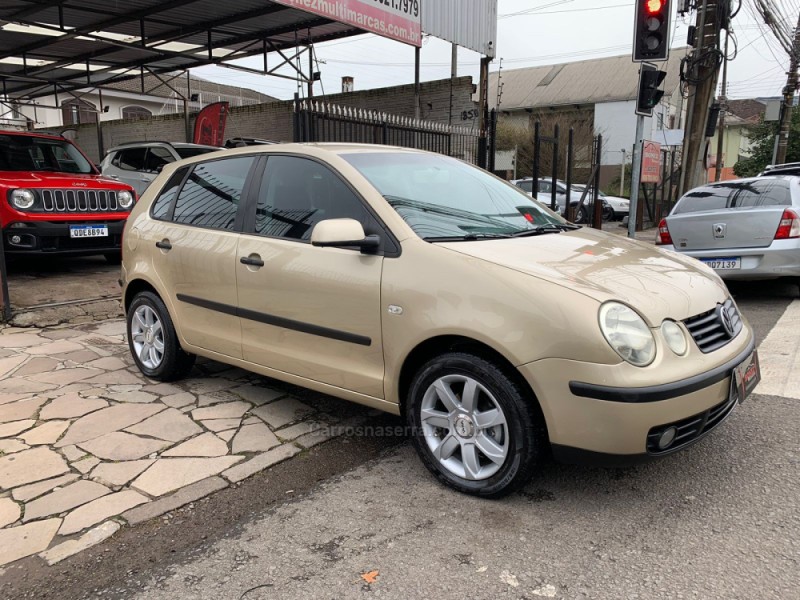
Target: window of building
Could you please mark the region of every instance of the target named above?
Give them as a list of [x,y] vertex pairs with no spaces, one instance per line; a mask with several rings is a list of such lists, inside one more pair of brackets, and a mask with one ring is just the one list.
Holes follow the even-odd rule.
[[98,119],[97,114],[96,106],[90,102],[80,99],[74,98],[61,103],[62,117],[63,125],[75,125],[87,123],[96,123]]
[[152,116],[152,112],[146,108],[140,106],[134,105],[123,107],[122,112],[122,119],[129,119],[146,118]]

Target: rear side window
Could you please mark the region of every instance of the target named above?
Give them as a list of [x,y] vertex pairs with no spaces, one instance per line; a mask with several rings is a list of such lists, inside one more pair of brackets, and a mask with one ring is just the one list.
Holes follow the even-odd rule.
[[173,221],[201,227],[225,230],[233,230],[236,216],[246,179],[255,159],[252,155],[197,164],[186,181],[178,196],[174,211]]
[[532,193],[533,185],[532,186],[532,181],[524,181],[516,184],[519,188],[528,193]]
[[120,150],[112,162],[116,166],[123,170],[138,171],[144,170],[145,164],[145,159],[147,148],[132,148],[128,149]]
[[168,181],[151,207],[151,216],[156,219],[163,220],[167,220],[172,203],[185,176],[188,169],[183,168],[177,170]]
[[765,179],[751,182],[747,184],[742,184],[741,188],[735,195],[732,202],[732,207],[743,208],[777,206],[791,206],[791,196],[788,182],[781,179]]
[[162,168],[175,160],[170,152],[166,149],[162,147],[152,147],[148,149],[146,160],[145,170],[149,172],[158,172],[160,168]]
[[692,190],[683,197],[675,207],[674,214],[680,214],[713,210],[724,209],[728,207],[728,201],[733,190],[731,186],[727,185],[719,186],[706,186]]

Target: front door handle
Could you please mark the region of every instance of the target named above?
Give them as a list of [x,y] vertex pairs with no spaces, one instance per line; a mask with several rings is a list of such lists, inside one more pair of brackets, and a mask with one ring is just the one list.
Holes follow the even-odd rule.
[[155,244],[157,248],[164,250],[170,250],[172,249],[172,245],[167,239],[160,241]]
[[259,267],[264,267],[264,261],[257,255],[252,255],[247,257],[241,257],[240,262],[245,265]]

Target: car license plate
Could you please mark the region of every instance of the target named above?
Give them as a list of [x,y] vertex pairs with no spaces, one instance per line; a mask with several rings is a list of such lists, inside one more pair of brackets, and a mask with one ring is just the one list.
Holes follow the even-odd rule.
[[734,270],[741,269],[741,257],[724,257],[726,258],[702,259],[700,260],[710,267],[715,270]]
[[102,237],[108,237],[108,227],[105,225],[70,225],[70,237],[73,238]]
[[760,381],[761,376],[757,350],[754,350],[752,354],[743,362],[733,370],[732,383],[735,387],[740,404],[750,395]]

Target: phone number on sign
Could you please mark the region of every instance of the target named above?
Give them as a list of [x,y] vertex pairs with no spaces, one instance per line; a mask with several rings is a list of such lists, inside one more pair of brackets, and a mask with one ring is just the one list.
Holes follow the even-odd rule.
[[419,16],[419,0],[373,0],[377,3],[391,8],[394,10],[406,13],[415,17]]

